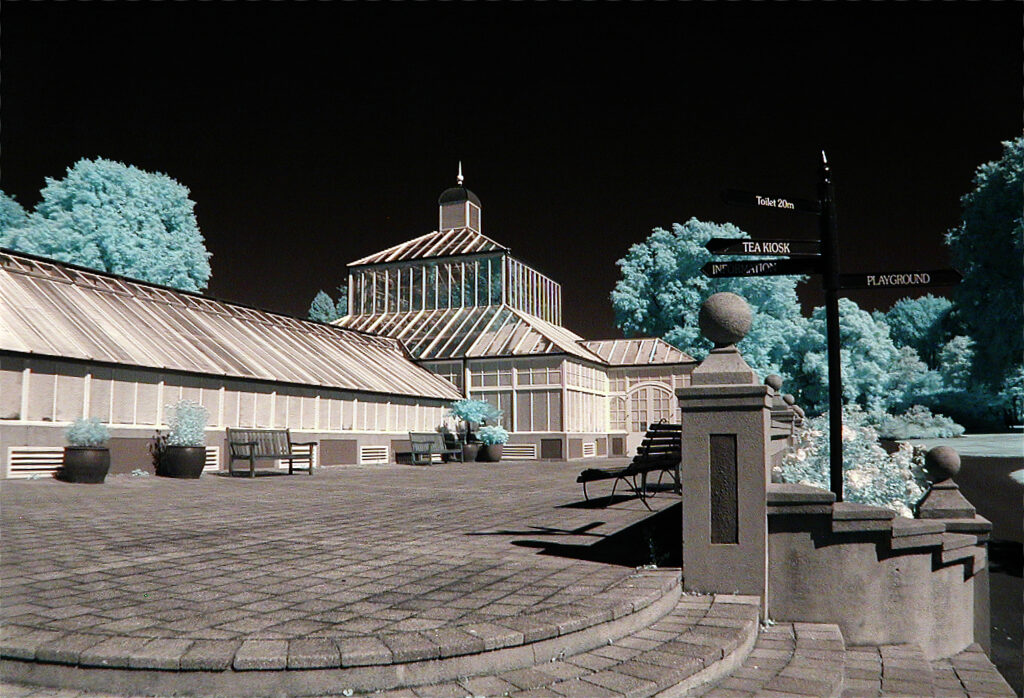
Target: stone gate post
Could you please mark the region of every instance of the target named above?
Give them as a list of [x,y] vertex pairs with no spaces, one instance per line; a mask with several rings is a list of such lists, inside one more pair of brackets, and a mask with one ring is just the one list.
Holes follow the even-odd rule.
[[717,293],[703,304],[699,317],[701,332],[716,346],[691,375],[691,385],[676,390],[683,418],[681,475],[683,503],[683,588],[693,591],[746,594],[760,596],[762,617],[767,616],[767,526],[766,493],[770,478],[769,449],[773,391],[761,382],[734,346],[748,333],[752,318],[751,309],[743,298],[731,293]]

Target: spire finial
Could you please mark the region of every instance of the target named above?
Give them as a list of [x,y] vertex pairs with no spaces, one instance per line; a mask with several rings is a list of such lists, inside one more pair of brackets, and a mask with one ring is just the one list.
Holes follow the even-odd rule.
[[458,166],[457,184],[460,186],[463,184],[464,179],[462,171],[462,165],[460,160]]

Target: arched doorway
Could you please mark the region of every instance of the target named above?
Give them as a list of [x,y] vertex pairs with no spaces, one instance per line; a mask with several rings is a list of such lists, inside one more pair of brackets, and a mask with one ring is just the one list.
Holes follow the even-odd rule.
[[626,424],[628,432],[627,439],[627,455],[632,456],[642,441],[649,424],[661,421],[675,422],[677,412],[674,395],[669,387],[660,383],[641,383],[629,390],[626,396],[627,413]]

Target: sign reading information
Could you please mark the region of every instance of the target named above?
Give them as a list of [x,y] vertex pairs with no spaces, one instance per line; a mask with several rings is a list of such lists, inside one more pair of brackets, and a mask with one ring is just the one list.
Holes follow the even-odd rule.
[[808,259],[786,259],[767,261],[710,262],[703,266],[701,271],[706,275],[713,278],[752,276],[787,275],[796,275],[821,273],[821,263],[819,258]]
[[713,254],[722,255],[768,255],[791,256],[816,256],[820,254],[820,245],[819,241],[795,240],[752,240],[721,238],[712,238],[704,247]]

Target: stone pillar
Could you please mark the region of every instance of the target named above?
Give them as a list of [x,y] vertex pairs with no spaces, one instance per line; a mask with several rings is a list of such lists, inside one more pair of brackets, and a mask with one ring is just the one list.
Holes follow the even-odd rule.
[[934,481],[918,505],[917,518],[942,523],[947,534],[974,536],[976,548],[973,568],[974,606],[974,638],[987,653],[991,651],[990,621],[990,599],[987,546],[991,528],[991,522],[977,514],[975,508],[962,494],[953,479],[960,470],[961,463],[959,453],[950,446],[940,446],[927,451],[925,467]]
[[677,390],[684,426],[681,467],[683,504],[683,588],[694,591],[756,595],[761,599],[762,616],[767,616],[767,530],[766,491],[770,481],[769,450],[773,390],[761,382],[735,347],[750,328],[751,311],[744,299],[728,292],[712,295],[701,308],[699,319],[701,331],[716,346],[691,376],[691,385]]

